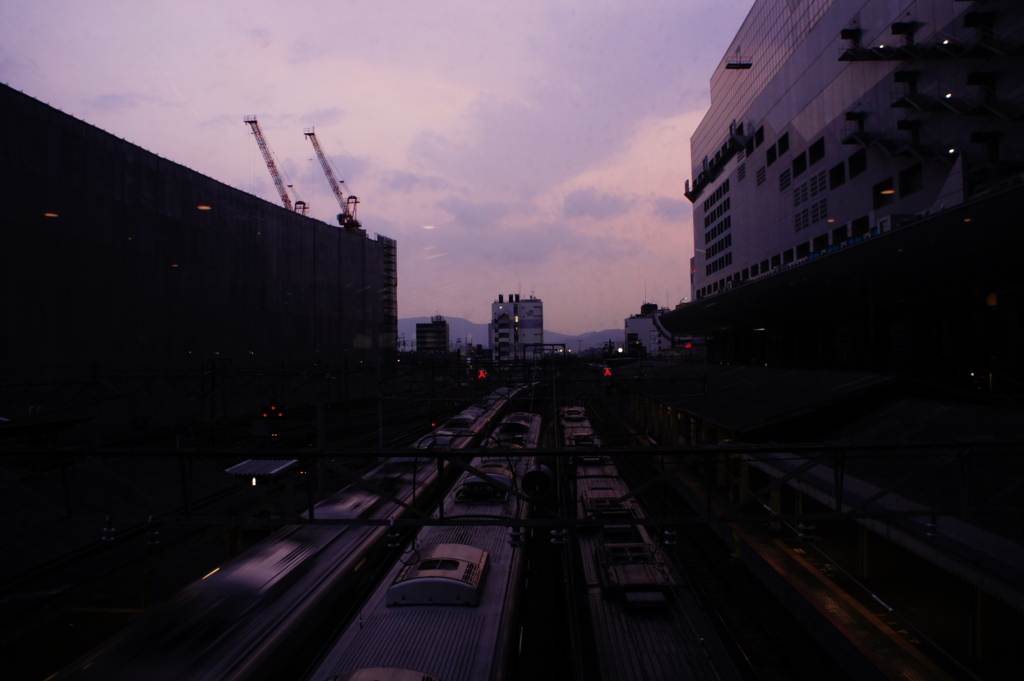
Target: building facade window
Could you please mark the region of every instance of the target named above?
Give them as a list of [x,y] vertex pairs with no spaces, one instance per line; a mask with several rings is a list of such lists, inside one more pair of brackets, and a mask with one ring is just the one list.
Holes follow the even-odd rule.
[[789,149],[789,137],[788,132],[782,135],[779,139],[777,144],[778,150],[778,156],[782,157],[781,156],[786,153]]
[[829,170],[829,180],[831,189],[835,189],[843,185],[846,181],[845,168],[845,163],[840,163]]
[[806,153],[801,153],[792,160],[792,177],[797,177],[807,169],[807,162]]
[[857,176],[866,171],[867,165],[866,150],[861,149],[850,156],[848,161],[849,165],[849,178],[852,179]]
[[810,221],[812,225],[827,218],[827,199],[821,199],[821,200],[811,205],[810,209]]
[[868,216],[863,216],[854,220],[851,224],[852,238],[860,237],[868,233],[870,228],[870,225]]
[[890,177],[873,186],[872,193],[873,208],[877,210],[893,203],[895,199],[895,192],[893,178]]
[[899,192],[900,199],[919,191],[923,188],[923,177],[922,164],[918,163],[901,171],[898,176]]
[[810,196],[813,197],[819,194],[824,194],[827,190],[826,175],[826,171],[822,171],[808,182],[810,190]]
[[798,232],[806,228],[810,225],[810,218],[809,209],[804,209],[795,213],[794,214],[794,223],[795,231]]
[[825,143],[823,137],[812,143],[808,150],[809,162],[812,165],[823,158],[825,155]]
[[766,180],[766,167],[762,167],[757,170],[756,175],[756,185],[759,186],[763,184]]

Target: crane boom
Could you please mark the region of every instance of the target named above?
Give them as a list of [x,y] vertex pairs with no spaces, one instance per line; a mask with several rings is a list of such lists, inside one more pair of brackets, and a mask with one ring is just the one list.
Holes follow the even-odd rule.
[[348,209],[345,197],[329,163],[327,158],[315,134],[314,128],[305,129],[304,135],[310,139],[331,189],[343,211],[347,212]]
[[360,225],[355,215],[355,208],[359,201],[354,195],[346,198],[340,186],[343,182],[337,180],[327,157],[316,137],[314,128],[309,128],[304,131],[305,136],[310,139],[331,189],[335,196],[342,211],[337,217],[340,225],[346,228],[360,229]]
[[263,157],[268,168],[283,204],[286,209],[291,210],[293,209],[291,200],[286,190],[284,183],[278,170],[272,154],[259,126],[256,116],[246,116],[243,121],[250,125],[255,136]]

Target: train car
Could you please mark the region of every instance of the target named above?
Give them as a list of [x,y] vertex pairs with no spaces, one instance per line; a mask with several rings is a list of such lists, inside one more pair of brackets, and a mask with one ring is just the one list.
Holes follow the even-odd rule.
[[540,440],[542,418],[538,415],[522,412],[517,412],[506,416],[493,432],[486,442],[486,448],[536,448]]
[[498,389],[479,402],[467,408],[442,424],[429,434],[419,439],[414,446],[420,449],[442,448],[447,449],[462,449],[478,446],[489,431],[492,423],[497,420],[510,403],[526,386],[518,385]]
[[[286,642],[346,575],[351,574],[383,538],[389,528],[361,526],[298,525],[284,528],[140,616],[122,632],[51,678],[56,679],[251,679],[275,652]],[[401,507],[353,484],[315,506],[315,518],[389,518],[404,513]],[[387,460],[364,476],[369,482],[408,502],[412,500],[414,478],[417,495],[422,496],[436,481],[437,469],[415,461]]]
[[[590,452],[572,457],[576,468],[576,512],[579,519],[595,517],[605,521],[603,527],[581,527],[576,537],[572,583],[585,606],[585,620],[590,623],[589,640],[593,658],[591,673],[603,681],[630,681],[642,679],[726,680],[740,677],[684,576],[677,571],[648,528],[635,522],[647,517],[636,497],[617,501],[631,490],[611,458]],[[566,447],[600,446],[583,407],[564,408],[561,415]]]
[[[373,679],[428,681],[480,681],[505,678],[518,639],[517,608],[523,574],[523,552],[509,540],[513,537],[504,526],[431,526],[423,530],[367,602],[356,621],[351,623],[318,665],[310,681],[367,681]],[[471,517],[526,518],[530,504],[485,482],[480,476],[467,472],[462,475],[443,503],[444,518]],[[474,458],[471,464],[489,478],[516,490],[531,461],[525,457],[501,457],[496,455]],[[513,448],[536,446],[540,431],[539,416],[527,415],[533,439],[505,445]]]
[[580,447],[599,447],[602,443],[588,419],[585,408],[581,406],[573,406],[560,409],[560,425],[562,429],[562,436],[565,447],[569,448]]
[[[53,679],[233,679],[267,678],[264,667],[275,654],[300,637],[304,626],[320,605],[383,541],[388,527],[348,526],[298,526],[280,529],[264,541],[195,582],[165,602],[146,612],[111,640],[59,672]],[[364,477],[375,486],[408,503],[425,495],[437,482],[437,466],[410,456],[385,459]],[[318,518],[401,518],[404,508],[352,484],[316,506],[313,515]],[[489,396],[473,427],[452,437],[445,447],[458,449],[472,445],[485,436],[490,421],[502,412],[522,386]]]

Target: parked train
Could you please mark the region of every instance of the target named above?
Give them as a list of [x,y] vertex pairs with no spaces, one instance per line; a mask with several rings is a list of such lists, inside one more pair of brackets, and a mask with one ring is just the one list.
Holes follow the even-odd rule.
[[602,443],[588,419],[585,408],[581,406],[563,407],[560,411],[560,422],[564,444],[566,448],[581,447],[599,447]]
[[[382,541],[389,528],[364,526],[299,525],[280,529],[264,541],[179,592],[175,596],[149,610],[112,639],[54,675],[51,679],[197,679],[240,680],[267,675],[264,666],[274,655],[301,637],[303,626],[345,577],[353,574]],[[424,496],[437,481],[437,466],[409,457],[388,458],[364,476],[367,481],[407,503]],[[315,518],[389,518],[402,516],[405,509],[353,483],[315,507]],[[457,438],[447,446],[457,448],[468,446],[486,434],[486,425],[498,417],[521,388],[513,388],[493,394],[485,401],[486,409],[478,416],[482,430],[475,438]]]
[[[594,517],[605,521],[603,527],[580,527],[575,544],[573,581],[588,613],[581,619],[590,623],[590,642],[596,657],[591,672],[604,681],[630,681],[644,679],[726,680],[739,676],[690,588],[644,525],[635,522],[648,516],[635,497],[618,501],[631,490],[610,457],[590,452],[572,457],[576,468],[576,514],[579,519]],[[583,407],[563,408],[560,413],[565,448],[601,446]]]
[[487,440],[486,447],[491,448],[537,448],[540,440],[542,420],[540,415],[522,412],[516,412],[505,417]]
[[[356,621],[352,622],[317,666],[310,681],[365,681],[384,679],[391,681],[479,681],[504,678],[518,641],[517,607],[523,576],[523,552],[514,546],[516,536],[503,526],[433,526],[425,528],[367,601]],[[444,517],[526,518],[530,510],[527,502],[490,484],[475,473],[465,472],[444,501]],[[495,454],[476,458],[471,462],[484,476],[516,491],[532,459],[499,455],[501,448],[536,448],[540,435],[540,415],[518,413],[507,416],[501,424],[518,424],[515,440],[492,440],[488,446]]]
[[420,449],[444,448],[449,449],[462,449],[478,446],[490,430],[491,424],[499,417],[510,400],[524,390],[525,386],[517,385],[510,387],[502,387],[443,423],[429,434],[419,439],[414,446]]

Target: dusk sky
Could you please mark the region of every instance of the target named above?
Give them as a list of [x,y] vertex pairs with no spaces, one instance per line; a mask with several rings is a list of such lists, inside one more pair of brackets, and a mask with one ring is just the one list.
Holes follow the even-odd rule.
[[492,300],[500,293],[533,293],[545,301],[545,328],[571,334],[616,327],[645,300],[671,306],[689,294],[688,263],[692,253],[692,207],[682,194],[689,175],[689,138],[708,106],[710,78],[753,0],[593,0],[491,3],[463,1],[206,2],[37,0],[0,5],[0,81],[166,158],[278,204],[277,194],[243,116],[256,114],[270,145],[313,216],[334,224],[338,209],[302,129],[312,126],[351,193],[360,197],[359,217],[370,235],[378,233],[398,239],[399,317],[441,314],[486,323]]

